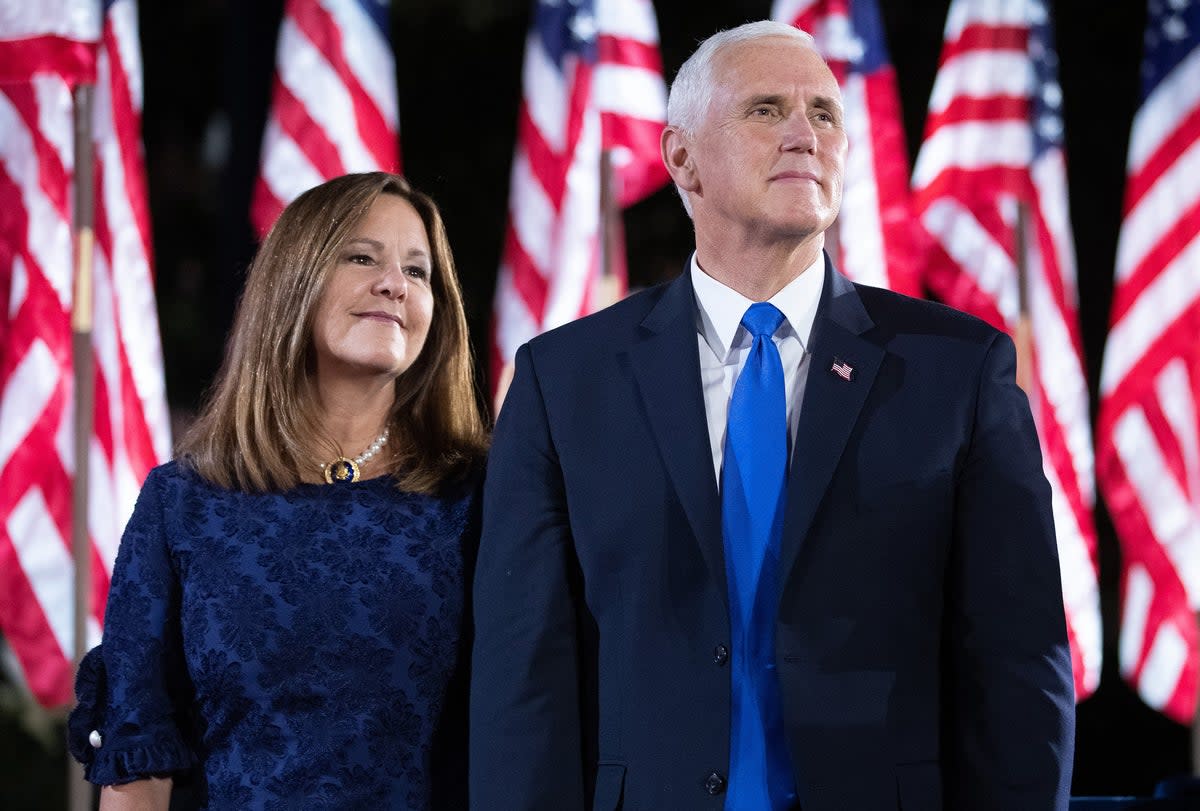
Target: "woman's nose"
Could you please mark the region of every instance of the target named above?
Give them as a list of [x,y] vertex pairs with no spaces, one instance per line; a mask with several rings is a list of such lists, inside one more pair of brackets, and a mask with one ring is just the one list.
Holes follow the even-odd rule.
[[408,279],[399,264],[393,264],[381,273],[374,286],[373,292],[390,299],[398,299],[407,295]]

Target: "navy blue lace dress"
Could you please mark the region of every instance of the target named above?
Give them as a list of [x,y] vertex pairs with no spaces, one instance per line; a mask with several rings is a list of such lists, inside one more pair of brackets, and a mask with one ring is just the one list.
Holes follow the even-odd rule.
[[400,493],[388,477],[335,485],[301,485],[283,494],[250,494],[218,488],[175,462],[150,472],[120,546],[107,607],[103,644],[87,659],[76,684],[81,704],[72,719],[72,749],[83,756],[89,781],[114,785],[153,775],[193,773],[213,809],[301,808],[438,809],[465,806],[465,657],[466,577],[478,532],[476,481],[442,497]]

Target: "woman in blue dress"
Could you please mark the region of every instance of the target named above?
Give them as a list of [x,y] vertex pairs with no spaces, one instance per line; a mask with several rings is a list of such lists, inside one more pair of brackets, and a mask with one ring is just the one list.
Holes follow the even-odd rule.
[[77,684],[80,704],[72,719],[72,746],[92,782],[102,785],[101,809],[168,808],[174,777],[197,776],[204,805],[216,809],[293,808],[447,809],[465,804],[465,662],[469,568],[478,531],[476,493],[486,441],[458,281],[440,215],[432,201],[394,174],[372,173],[340,177],[309,191],[285,208],[250,268],[222,369],[200,417],[181,443],[179,458],[150,472],[121,542],[107,606],[103,644],[84,661]]

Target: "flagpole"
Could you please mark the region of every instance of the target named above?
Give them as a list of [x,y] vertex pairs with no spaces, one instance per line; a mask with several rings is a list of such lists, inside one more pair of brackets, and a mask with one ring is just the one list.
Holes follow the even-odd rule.
[[[74,289],[72,309],[74,392],[74,471],[72,501],[72,545],[74,564],[74,644],[73,657],[76,670],[87,649],[87,631],[92,599],[91,576],[91,549],[88,518],[88,491],[89,451],[93,422],[94,379],[91,335],[93,315],[92,288],[92,268],[94,241],[94,162],[92,128],[94,85],[83,84],[76,87],[74,93],[74,145],[75,149],[73,238],[74,246]],[[88,811],[92,804],[93,789],[84,779],[82,767],[68,755],[69,776],[68,797],[70,811]]]
[[[623,280],[617,269],[625,263],[618,263],[619,252],[623,250],[622,222],[617,187],[618,181],[610,149],[603,149],[600,154],[599,167],[599,179],[600,193],[598,203],[599,208],[598,245],[598,274],[591,287],[590,310],[595,312],[617,302],[621,296]],[[511,381],[514,369],[513,364],[510,360],[501,371],[493,401],[493,414],[498,416]]]
[[1018,289],[1018,317],[1013,336],[1017,359],[1016,382],[1027,395],[1032,391],[1032,331],[1028,305],[1028,207],[1026,201],[1018,201],[1015,234],[1015,253]]
[[[1191,733],[1191,741],[1192,745],[1191,750],[1192,772],[1192,777],[1200,777],[1200,702],[1198,702],[1196,711],[1193,715]],[[1200,623],[1200,611],[1192,615],[1199,625]]]
[[599,258],[599,274],[593,289],[592,312],[614,304],[620,298],[622,281],[617,272],[618,264],[617,252],[621,249],[620,229],[622,225],[616,185],[617,179],[610,149],[602,149],[600,157],[600,197]]

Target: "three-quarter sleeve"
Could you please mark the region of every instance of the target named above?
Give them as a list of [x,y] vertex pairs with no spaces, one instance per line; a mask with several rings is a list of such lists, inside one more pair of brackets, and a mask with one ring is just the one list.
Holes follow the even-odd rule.
[[192,709],[191,692],[184,665],[180,631],[180,585],[167,540],[164,492],[169,480],[158,468],[149,474],[123,536],[114,569],[106,611],[103,644],[81,663],[76,686],[78,704],[69,726],[71,751],[84,763],[87,780],[100,785],[111,785],[188,770],[196,763],[196,754],[188,741]]

